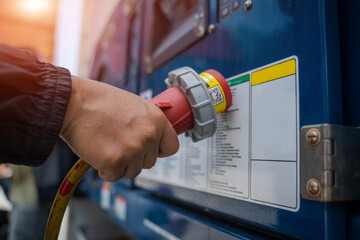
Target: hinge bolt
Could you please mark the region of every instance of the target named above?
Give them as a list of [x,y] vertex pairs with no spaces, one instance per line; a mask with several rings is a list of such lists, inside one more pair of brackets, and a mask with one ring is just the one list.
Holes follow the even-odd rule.
[[309,195],[313,197],[315,197],[319,195],[321,190],[321,186],[319,181],[316,179],[311,179],[307,182],[306,186],[306,190]]
[[318,129],[312,128],[307,132],[306,137],[307,141],[309,145],[314,146],[318,145],[320,142],[320,133]]

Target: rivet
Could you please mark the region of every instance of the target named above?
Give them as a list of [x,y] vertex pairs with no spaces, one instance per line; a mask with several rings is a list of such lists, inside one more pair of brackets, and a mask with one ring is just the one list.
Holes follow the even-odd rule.
[[208,28],[209,35],[210,34],[212,34],[215,30],[215,24],[210,24]]
[[244,9],[246,10],[250,10],[252,6],[252,1],[250,0],[246,0],[244,4]]

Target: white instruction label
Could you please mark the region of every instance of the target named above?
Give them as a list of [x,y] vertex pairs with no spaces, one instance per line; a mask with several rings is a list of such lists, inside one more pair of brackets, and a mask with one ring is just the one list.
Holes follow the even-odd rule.
[[184,136],[179,136],[180,146],[179,152],[171,157],[159,159],[154,168],[142,172],[137,181],[141,186],[141,179],[147,179],[228,197],[294,211],[299,210],[299,173],[298,138],[299,134],[298,81],[297,58],[295,56],[276,62],[227,79],[233,95],[233,103],[228,111],[217,116],[217,131],[213,137],[194,143]]

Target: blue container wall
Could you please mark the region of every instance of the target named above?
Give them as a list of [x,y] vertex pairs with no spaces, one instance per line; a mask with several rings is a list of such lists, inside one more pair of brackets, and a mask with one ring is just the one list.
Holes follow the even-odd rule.
[[[189,66],[199,73],[210,68],[218,70],[227,78],[294,55],[298,56],[299,66],[299,86],[300,126],[322,123],[343,124],[360,126],[360,84],[355,69],[360,65],[359,48],[360,33],[358,17],[359,3],[354,0],[338,5],[337,1],[317,0],[272,0],[253,0],[253,5],[250,11],[242,10],[221,22],[217,18],[218,5],[216,0],[211,0],[208,23],[215,24],[215,31],[204,38],[162,66],[151,74],[147,74],[143,65],[142,47],[147,37],[141,35],[143,23],[143,1],[139,1],[137,14],[130,25],[131,43],[128,47],[130,52],[128,66],[119,68],[109,65],[112,73],[116,72],[126,80],[120,80],[110,75],[110,84],[138,93],[151,88],[155,95],[166,89],[164,81],[170,71],[183,66]],[[283,236],[310,239],[341,239],[358,237],[355,229],[359,227],[359,210],[358,203],[331,203],[327,204],[305,200],[300,197],[300,208],[298,212],[293,212],[181,188],[164,184],[154,183],[154,188],[161,189],[157,193],[166,197],[161,201],[133,190],[130,194],[123,186],[133,186],[131,182],[124,184],[112,184],[114,190],[135,203],[130,207],[135,215],[126,222],[119,222],[143,239],[156,239],[157,235],[143,234],[144,226],[135,224],[141,222],[144,216],[151,216],[155,208],[162,212],[170,212],[167,205],[187,204],[189,213],[196,212],[202,215],[199,221],[211,225],[206,219],[221,220],[221,224],[212,226],[239,238],[244,237],[235,229],[250,228]],[[99,182],[92,176],[86,183],[90,194],[96,201],[100,202]],[[151,219],[170,231],[171,224],[177,225],[179,217],[168,218],[165,224],[160,217]],[[110,60],[114,50],[110,47],[104,52],[100,50],[99,56],[105,55],[104,59]],[[176,236],[184,236],[188,233],[185,229],[182,233],[174,232]],[[203,234],[208,228],[200,227],[199,234]],[[119,21],[123,18],[114,14],[114,21]],[[138,208],[145,212],[136,214]],[[145,205],[149,207],[139,208]]]
[[[253,5],[250,11],[242,10],[220,23],[217,22],[217,1],[210,1],[210,7],[209,24],[215,24],[215,31],[163,66],[150,75],[142,72],[140,82],[140,92],[147,89],[153,89],[154,95],[166,89],[163,81],[171,70],[184,66],[189,66],[199,73],[210,68],[218,70],[227,78],[293,55],[297,55],[299,62],[300,126],[321,123],[343,124],[341,76],[338,22],[338,10],[336,1],[308,1],[253,1]],[[235,221],[242,222],[267,229],[284,233],[296,237],[318,239],[340,239],[345,237],[345,205],[341,203],[324,204],[301,199],[299,211],[295,213],[273,208],[226,198],[167,185],[154,183],[153,189],[167,189],[161,194],[186,201],[193,198],[193,203],[202,203],[213,211],[214,216],[221,217],[231,222]]]

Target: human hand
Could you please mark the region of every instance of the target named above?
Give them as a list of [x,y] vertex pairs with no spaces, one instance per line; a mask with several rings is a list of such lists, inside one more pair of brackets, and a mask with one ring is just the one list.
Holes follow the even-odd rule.
[[107,181],[115,181],[121,178],[133,178],[140,174],[142,168],[151,168],[155,163],[157,157],[163,157],[171,155],[177,152],[179,145],[178,139],[174,129],[160,109],[153,104],[133,94],[100,82],[79,78],[72,76],[72,92],[61,131],[60,135],[78,156],[98,170],[100,177]]

